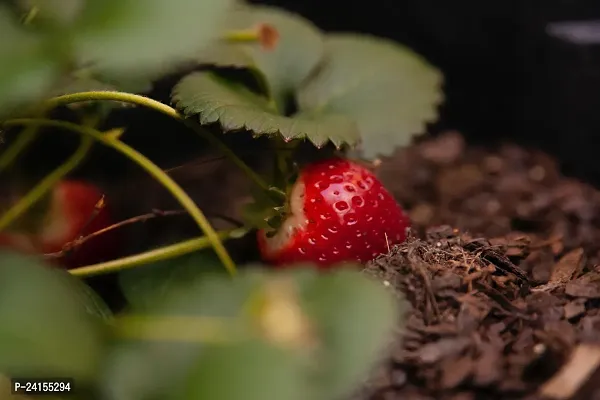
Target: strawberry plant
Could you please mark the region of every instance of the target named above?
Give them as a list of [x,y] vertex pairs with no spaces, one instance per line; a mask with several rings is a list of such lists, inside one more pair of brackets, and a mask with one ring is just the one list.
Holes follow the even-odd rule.
[[[0,6],[0,28],[7,39],[0,44],[0,123],[8,140],[0,149],[0,174],[19,176],[14,162],[40,134],[75,133],[82,139],[74,154],[33,187],[3,197],[0,219],[0,378],[0,392],[10,390],[9,378],[72,377],[74,394],[83,399],[176,399],[221,398],[334,399],[350,394],[366,377],[401,319],[403,302],[360,272],[362,265],[406,238],[409,221],[402,209],[366,165],[371,160],[407,143],[436,117],[441,97],[441,73],[409,49],[385,39],[350,33],[325,33],[301,17],[283,10],[228,0],[86,0],[52,1],[21,0]],[[159,166],[122,140],[128,126],[99,128],[115,107],[146,107],[181,122],[193,134],[201,135],[240,168],[254,184],[253,201],[243,210],[243,227],[217,232],[189,194]],[[126,221],[115,221],[111,208],[116,199],[104,196],[97,184],[68,177],[97,144],[121,153],[163,186],[198,226],[203,236],[136,254],[127,254],[127,240],[118,230]],[[221,134],[267,136],[273,146],[271,166],[265,175],[255,171],[206,126],[218,125]],[[265,264],[248,263],[239,273],[225,242],[252,234]],[[116,274],[128,307],[113,311],[93,289],[92,276]],[[188,70],[172,88],[172,106],[143,95],[163,75]],[[307,164],[299,161],[298,145],[311,142],[321,152],[321,159]],[[54,111],[68,108],[78,121],[50,117]]]

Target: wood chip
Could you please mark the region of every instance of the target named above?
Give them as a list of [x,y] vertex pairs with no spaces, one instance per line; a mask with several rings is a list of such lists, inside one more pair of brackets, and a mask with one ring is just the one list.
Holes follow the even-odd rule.
[[547,398],[557,400],[564,400],[572,398],[582,387],[597,369],[600,365],[600,346],[587,345],[581,344],[574,349],[569,360],[557,374],[542,386],[539,391],[540,395]]

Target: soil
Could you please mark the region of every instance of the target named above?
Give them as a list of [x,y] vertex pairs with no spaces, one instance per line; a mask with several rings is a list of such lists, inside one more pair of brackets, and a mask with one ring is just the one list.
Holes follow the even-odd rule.
[[461,135],[451,132],[415,145],[382,162],[378,172],[382,180],[409,211],[414,224],[412,238],[368,265],[368,271],[385,277],[410,303],[406,326],[398,335],[404,339],[391,350],[389,359],[368,386],[364,399],[450,399],[454,400],[491,399],[594,398],[600,398],[600,383],[597,376],[600,357],[600,192],[590,186],[561,174],[555,161],[543,153],[508,144],[489,149],[466,146]]

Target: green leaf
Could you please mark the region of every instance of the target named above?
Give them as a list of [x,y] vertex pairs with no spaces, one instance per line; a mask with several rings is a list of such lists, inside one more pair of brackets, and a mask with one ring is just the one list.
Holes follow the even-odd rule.
[[260,70],[258,70],[250,53],[243,50],[242,44],[236,44],[219,40],[203,48],[198,57],[198,62],[201,64],[207,64],[219,67],[245,68],[254,70],[259,74],[263,84],[266,85],[266,79]]
[[96,68],[91,71],[92,75],[97,81],[113,86],[114,90],[132,93],[145,93],[151,91],[153,88],[153,82],[157,79],[159,79],[159,73],[144,73],[141,70],[139,74],[127,75],[122,75],[116,70],[101,70]]
[[244,222],[250,226],[256,227],[258,229],[266,229],[270,228],[269,221],[274,218],[279,214],[274,207],[270,207],[262,202],[258,201],[255,201],[244,206],[242,210],[242,217]]
[[288,400],[304,400],[314,398],[302,363],[292,353],[260,340],[253,340],[224,346],[212,346],[206,349],[198,359],[189,376],[184,393],[173,398],[177,400],[200,399],[238,400],[263,400],[267,399]]
[[44,266],[37,259],[1,251],[0,256],[0,335],[0,370],[10,376],[66,376],[85,381],[93,380],[104,352],[106,327],[95,315],[94,308],[80,282],[65,271]]
[[[225,274],[209,274],[177,289],[173,288],[158,302],[153,302],[151,308],[145,308],[140,316],[156,321],[172,318],[181,319],[169,324],[169,333],[172,338],[152,339],[161,330],[154,325],[142,322],[131,325],[127,331],[131,333],[119,343],[109,355],[101,381],[101,387],[106,397],[112,400],[121,400],[149,398],[164,398],[184,385],[190,369],[206,347],[222,340],[227,340],[230,335],[237,338],[248,329],[244,321],[238,320],[248,299],[264,281],[263,272],[245,271],[233,280]],[[194,326],[212,318],[217,318],[232,322],[221,329],[216,329],[209,324],[206,328]],[[201,340],[180,340],[179,336],[191,334],[200,336]]]
[[321,276],[317,279],[307,279],[301,297],[308,316],[314,320],[322,342],[322,352],[319,356],[319,368],[316,375],[316,381],[322,388],[322,399],[343,398],[359,387],[362,381],[366,379],[372,368],[382,357],[382,352],[388,344],[401,319],[403,302],[399,302],[384,286],[381,282],[368,278],[360,272],[360,266],[352,264],[338,265],[331,273]]
[[77,297],[74,301],[80,301],[87,313],[104,321],[109,322],[114,319],[114,315],[112,311],[96,291],[82,281],[71,279],[71,274],[65,274],[67,280],[71,281],[71,285],[74,287]]
[[195,53],[210,41],[217,38],[225,16],[233,3],[229,0],[174,0],[170,1],[158,0],[89,0],[78,22],[74,40],[79,60],[84,63],[93,63],[101,69],[121,71],[125,74],[140,73],[145,70],[150,71],[160,70],[168,66],[191,59]]
[[207,274],[212,274],[216,272],[221,272],[225,269],[213,250],[206,250],[192,253],[176,258],[155,263],[138,268],[125,270],[119,273],[119,284],[130,305],[137,310],[148,310],[154,305],[159,304],[174,291],[185,290],[194,285]]
[[[241,216],[242,220],[246,226],[251,226],[257,229],[268,228],[271,226],[267,223],[277,217],[282,215],[282,211],[278,209],[278,204],[282,203],[281,198],[274,198],[271,192],[267,192],[258,187],[252,187],[250,193],[252,201],[244,205],[241,209]],[[278,187],[280,190],[285,191],[286,188]]]
[[[400,316],[397,300],[383,285],[361,274],[359,265],[347,264],[326,274],[321,273],[313,265],[307,264],[293,269],[275,272],[254,268],[242,269],[234,279],[222,274],[210,274],[171,291],[139,317],[146,317],[117,331],[127,334],[110,353],[101,380],[101,389],[106,398],[113,400],[163,398],[176,400],[192,398],[297,398],[321,400],[341,398],[361,384],[380,354]],[[279,299],[266,289],[289,281],[297,291],[298,303],[308,318],[310,336],[316,335],[316,343],[307,338],[292,342],[273,341],[273,336],[257,329],[257,320],[263,321],[262,295],[268,292],[271,307],[279,301],[292,301],[297,297],[291,292],[291,298]],[[164,326],[155,325],[156,321],[163,321]],[[285,284],[278,289],[288,289]]]
[[280,110],[284,109],[286,101],[317,66],[324,54],[324,47],[323,36],[320,30],[313,24],[299,15],[279,8],[259,5],[247,5],[242,7],[237,7],[230,15],[227,28],[231,30],[239,30],[248,29],[262,23],[271,25],[278,31],[279,39],[276,49],[266,50],[257,43],[241,43],[221,41],[200,54],[199,61],[220,66],[229,66],[253,68],[259,71],[264,77],[271,96],[278,105]]
[[13,111],[20,104],[36,100],[44,94],[51,86],[60,73],[62,53],[52,50],[57,44],[52,41],[52,37],[45,37],[26,30],[20,25],[7,7],[0,5],[0,35],[2,39],[0,43],[0,110],[0,114],[5,115]]
[[354,119],[357,123],[360,131],[361,141],[360,149],[363,157],[369,159],[382,155],[390,155],[396,147],[408,144],[414,135],[423,132],[427,123],[437,119],[437,108],[443,97],[441,88],[442,74],[422,58],[407,48],[388,40],[364,35],[340,34],[329,34],[326,39],[326,62],[298,93],[298,103],[301,111],[327,115],[345,115]]
[[[110,72],[85,69],[81,69],[71,74],[62,76],[54,85],[48,96],[57,96],[88,91],[120,91],[132,93],[138,93],[150,91],[152,88],[152,81],[141,76],[135,77],[119,77]],[[128,103],[110,102],[125,105]]]
[[353,121],[347,117],[339,115],[320,115],[307,113],[298,115],[293,118],[279,115],[272,104],[265,98],[252,92],[241,84],[230,82],[209,72],[195,72],[183,78],[174,88],[172,98],[177,108],[187,116],[197,115],[201,124],[208,124],[219,122],[225,132],[239,130],[250,130],[255,136],[280,134],[286,140],[308,138],[316,147],[321,147],[329,141],[339,147],[344,144],[355,144],[358,139],[358,132]]
[[85,5],[85,0],[18,0],[18,6],[26,12],[32,11],[34,14],[33,18],[34,23],[41,19],[44,22],[49,22],[54,25],[67,26],[74,22]]
[[102,82],[87,74],[83,74],[79,75],[62,76],[48,93],[49,97],[59,96],[69,94],[87,91],[112,91],[116,90],[116,87],[108,83]]

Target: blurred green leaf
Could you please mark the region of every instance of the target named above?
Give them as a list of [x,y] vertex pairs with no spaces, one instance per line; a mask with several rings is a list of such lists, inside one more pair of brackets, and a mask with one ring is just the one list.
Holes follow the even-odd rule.
[[181,395],[174,396],[173,400],[206,399],[233,400],[264,400],[268,399],[287,400],[305,400],[314,398],[303,363],[294,354],[260,340],[252,340],[225,346],[212,346],[206,349],[196,362],[188,378],[185,392]]
[[[197,57],[200,64],[207,64],[219,67],[228,67],[253,69],[259,76],[262,81],[260,84],[267,85],[266,79],[260,70],[258,70],[250,53],[243,50],[246,47],[254,46],[249,44],[230,43],[222,40],[219,40],[206,46]],[[257,43],[253,45],[259,46]]]
[[[288,270],[275,272],[250,266],[233,279],[223,274],[208,274],[199,279],[191,279],[189,284],[175,285],[161,299],[146,307],[143,314],[129,314],[129,318],[117,324],[122,338],[110,354],[101,381],[102,392],[108,400],[217,398],[222,399],[245,398],[306,398],[327,400],[347,395],[362,383],[381,354],[401,316],[396,298],[379,282],[362,275],[359,265],[346,264],[325,274],[307,263]],[[298,319],[292,303],[296,301],[307,320]],[[274,312],[279,319],[271,319]]]
[[136,75],[144,71],[155,71],[192,58],[194,54],[211,40],[216,39],[225,16],[232,4],[231,0],[94,0],[88,0],[86,6],[77,22],[75,45],[79,60],[85,64],[92,63],[102,70],[111,70]]
[[326,62],[298,93],[298,103],[301,111],[327,115],[345,115],[355,120],[360,131],[361,142],[360,149],[363,157],[369,159],[381,155],[390,155],[396,147],[408,144],[414,135],[424,132],[427,122],[433,122],[438,116],[437,107],[443,98],[442,87],[442,74],[418,55],[407,48],[389,40],[358,34],[339,33],[326,35]]
[[17,0],[18,6],[22,9],[24,13],[33,12],[33,22],[35,23],[41,20],[45,23],[51,23],[52,25],[67,26],[74,22],[85,5],[85,0]]
[[74,300],[81,302],[86,312],[91,315],[99,318],[104,321],[109,322],[113,320],[114,316],[112,311],[98,293],[81,280],[73,280],[71,274],[64,274],[65,278],[74,288],[74,293],[78,297]]
[[330,140],[337,146],[344,144],[356,144],[358,137],[358,132],[353,121],[344,116],[329,114],[300,114],[294,117],[288,117],[278,114],[273,105],[264,97],[254,93],[241,84],[230,82],[209,72],[195,72],[183,78],[174,88],[172,98],[177,108],[187,116],[197,115],[201,124],[220,123],[224,131],[249,130],[256,136],[280,134],[286,140],[308,138],[316,147],[321,147]]
[[48,93],[49,97],[59,96],[69,94],[86,91],[99,91],[116,90],[116,87],[110,84],[101,81],[89,75],[82,75],[78,76],[74,75],[70,75],[66,76],[63,76],[54,84],[52,89]]
[[146,310],[157,304],[161,303],[170,293],[186,289],[197,284],[207,274],[212,274],[224,271],[222,264],[212,249],[192,253],[172,259],[151,264],[138,268],[124,270],[119,275],[119,282],[124,295],[132,307],[137,310]]
[[[233,279],[222,273],[207,274],[200,279],[196,279],[180,287],[175,285],[162,297],[160,302],[154,301],[143,309],[140,317],[158,321],[171,318],[176,319],[167,327],[170,338],[150,339],[162,333],[161,329],[151,324],[145,324],[143,318],[139,325],[135,323],[126,330],[135,336],[123,338],[109,355],[101,382],[102,391],[109,400],[123,400],[153,398],[165,398],[184,384],[190,369],[201,355],[205,347],[233,336],[244,335],[244,321],[238,327],[239,317],[248,298],[262,283],[264,278],[260,271],[245,271],[243,275]],[[233,320],[233,326],[222,331],[210,326],[200,326],[206,320],[214,317]],[[195,341],[181,340],[180,336],[198,335],[200,339]]]
[[[151,79],[143,75],[135,76],[120,76],[114,71],[100,71],[96,69],[88,69],[82,68],[67,75],[62,75],[54,84],[47,96],[50,97],[89,91],[119,91],[131,93],[142,93],[150,91],[153,87],[153,83]],[[125,106],[131,106],[130,104],[117,102],[108,102],[113,105],[118,104]]]
[[260,5],[247,5],[238,7],[229,15],[227,28],[231,30],[240,30],[253,28],[259,24],[269,24],[277,30],[279,36],[279,40],[275,49],[270,50],[264,49],[259,43],[241,43],[221,41],[202,52],[199,59],[201,62],[224,66],[244,67],[257,69],[266,79],[266,84],[270,89],[270,96],[274,98],[278,106],[279,110],[283,110],[287,100],[316,67],[324,54],[324,44],[322,34],[316,26],[299,15],[279,8]]
[[[48,98],[89,91],[114,91],[118,89],[109,83],[103,82],[87,74],[78,75],[72,74],[70,75],[64,75],[54,84],[52,88],[47,94]],[[87,101],[83,102],[77,102],[65,105],[72,110],[85,109],[91,112],[96,112],[98,117],[103,117],[108,115],[113,108],[130,106],[129,104],[109,101],[98,102],[96,101]]]
[[403,315],[401,307],[403,303],[388,291],[381,282],[367,277],[360,272],[361,266],[348,264],[334,268],[331,273],[321,275],[318,279],[311,279],[306,281],[301,295],[306,312],[316,325],[322,345],[322,351],[319,357],[319,368],[315,378],[322,389],[322,399],[343,398],[359,387],[362,381],[366,379],[376,363],[383,356],[382,352],[388,344]]
[[0,4],[0,62],[0,110],[0,114],[9,114],[17,105],[35,100],[50,89],[55,79],[59,76],[64,54],[59,50],[60,44],[55,42],[52,36],[47,37],[27,30],[21,26],[11,11],[5,6]]
[[0,365],[0,371],[13,376],[67,376],[82,380],[90,380],[94,378],[105,349],[105,326],[95,317],[98,304],[92,305],[81,282],[64,271],[44,266],[35,258],[0,251]]
[[151,91],[153,88],[153,81],[160,78],[160,74],[156,73],[145,73],[141,70],[139,74],[127,75],[122,75],[116,70],[106,70],[94,69],[93,74],[94,78],[101,82],[105,83],[114,87],[115,90],[132,93],[145,93]]

